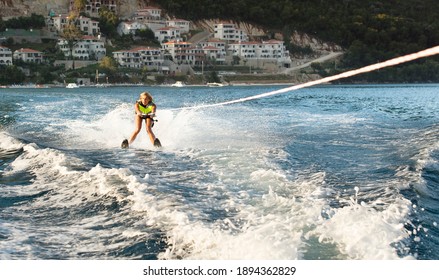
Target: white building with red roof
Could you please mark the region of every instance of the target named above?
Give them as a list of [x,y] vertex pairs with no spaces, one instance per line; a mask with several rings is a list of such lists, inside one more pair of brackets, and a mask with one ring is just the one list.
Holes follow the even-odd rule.
[[179,64],[200,65],[206,60],[206,55],[203,51],[202,47],[194,46],[190,42],[186,42],[175,40],[174,41],[170,41],[162,44],[162,48],[164,55],[168,55],[172,56],[174,62]]
[[174,27],[164,27],[158,29],[154,32],[155,36],[155,37],[160,43],[167,42],[173,40],[181,40],[181,32],[180,28]]
[[43,61],[43,53],[39,51],[28,48],[23,48],[16,50],[13,54],[13,58],[16,60],[20,60],[29,63],[42,63]]
[[69,19],[68,15],[64,15],[60,14],[62,15],[55,16],[51,18],[52,22],[52,23],[54,27],[58,32],[62,32],[68,23]]
[[246,41],[238,41],[240,42],[230,43],[228,45],[228,50],[231,51],[234,56],[238,56],[242,58],[256,58],[256,51],[258,47],[259,43],[255,41],[248,42]]
[[146,47],[138,47],[128,50],[122,50],[113,52],[113,58],[118,62],[120,66],[130,68],[141,68],[145,67],[160,70],[163,64],[164,60],[162,53],[160,48]]
[[78,19],[78,26],[81,31],[86,34],[89,35],[98,36],[96,35],[100,34],[99,22],[87,17],[81,16]]
[[181,33],[188,33],[190,29],[190,21],[185,20],[181,19],[174,19],[170,20],[167,20],[166,22],[167,26],[171,27],[175,27],[180,29],[181,31]]
[[161,9],[155,7],[149,6],[138,10],[133,14],[132,19],[139,20],[157,20],[161,19]]
[[198,44],[202,47],[203,51],[206,55],[207,59],[214,61],[218,64],[224,64],[226,59],[226,42],[222,40],[214,38],[211,38],[206,41],[203,41]]

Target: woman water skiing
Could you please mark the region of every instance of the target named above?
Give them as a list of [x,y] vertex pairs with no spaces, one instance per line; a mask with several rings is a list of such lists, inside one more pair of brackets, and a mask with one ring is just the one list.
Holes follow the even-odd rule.
[[129,139],[125,139],[122,143],[122,148],[128,148],[131,143],[135,140],[141,129],[142,125],[142,120],[145,120],[146,128],[149,137],[152,144],[156,147],[161,147],[161,144],[158,138],[156,138],[152,130],[152,126],[154,125],[154,119],[156,110],[156,106],[153,102],[152,96],[147,92],[141,92],[139,99],[134,105],[135,111],[135,130],[131,135]]

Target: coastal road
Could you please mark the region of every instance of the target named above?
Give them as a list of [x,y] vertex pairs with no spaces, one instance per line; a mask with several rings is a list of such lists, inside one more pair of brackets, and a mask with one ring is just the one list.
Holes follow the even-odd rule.
[[336,58],[344,54],[343,52],[330,52],[329,54],[322,56],[314,60],[304,63],[300,65],[289,68],[284,70],[283,74],[291,74],[291,73],[300,69],[308,67],[313,63],[319,63]]

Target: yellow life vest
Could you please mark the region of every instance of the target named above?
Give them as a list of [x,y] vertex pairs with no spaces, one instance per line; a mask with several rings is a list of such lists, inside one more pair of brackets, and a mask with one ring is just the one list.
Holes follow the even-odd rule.
[[147,114],[152,112],[154,103],[152,102],[149,103],[145,106],[139,101],[137,102],[139,106],[138,107],[141,113],[143,114]]

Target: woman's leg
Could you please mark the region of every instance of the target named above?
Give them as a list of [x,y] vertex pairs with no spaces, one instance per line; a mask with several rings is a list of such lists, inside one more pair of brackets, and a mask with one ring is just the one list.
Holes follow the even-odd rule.
[[135,119],[135,129],[131,136],[130,136],[129,140],[129,144],[131,144],[136,138],[141,129],[142,123],[142,119],[138,116],[136,114]]
[[148,118],[144,121],[146,121],[146,130],[149,136],[151,142],[153,145],[156,138],[152,130],[152,123],[154,121],[150,118]]

